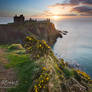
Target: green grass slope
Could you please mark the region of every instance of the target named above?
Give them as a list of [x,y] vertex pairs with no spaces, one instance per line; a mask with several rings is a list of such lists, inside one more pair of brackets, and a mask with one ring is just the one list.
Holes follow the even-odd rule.
[[[9,48],[13,46],[9,46],[5,49],[7,49],[6,54],[7,59],[8,57],[9,63],[5,65],[7,69],[8,68],[12,68],[11,67],[15,69],[17,75],[18,81],[19,81],[17,86],[14,88],[12,88],[8,89],[8,92],[92,92],[92,82],[90,76],[89,76],[84,72],[79,70],[73,69],[75,68],[70,68],[67,63],[65,63],[63,59],[59,60],[55,57],[51,49],[44,40],[38,40],[32,36],[33,37],[26,37],[25,41],[24,42],[24,47],[21,47],[24,49],[19,49],[14,48],[13,50]],[[16,44],[15,46],[17,46]]]

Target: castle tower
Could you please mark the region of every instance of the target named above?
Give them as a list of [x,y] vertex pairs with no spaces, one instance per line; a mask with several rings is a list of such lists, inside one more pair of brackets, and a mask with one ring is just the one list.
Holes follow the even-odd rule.
[[14,18],[14,23],[23,23],[25,21],[25,17],[22,15],[19,16],[15,15]]

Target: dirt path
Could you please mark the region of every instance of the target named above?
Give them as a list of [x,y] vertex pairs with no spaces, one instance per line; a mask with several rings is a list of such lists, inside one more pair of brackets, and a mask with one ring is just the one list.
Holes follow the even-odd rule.
[[7,92],[6,89],[6,88],[11,87],[13,87],[15,85],[16,81],[16,74],[12,68],[8,69],[7,70],[4,66],[4,65],[9,63],[8,62],[7,58],[5,58],[5,50],[0,48],[0,92]]
[[8,62],[8,61],[5,57],[5,53],[4,52],[5,50],[1,48],[0,49],[0,62],[4,64],[7,64]]

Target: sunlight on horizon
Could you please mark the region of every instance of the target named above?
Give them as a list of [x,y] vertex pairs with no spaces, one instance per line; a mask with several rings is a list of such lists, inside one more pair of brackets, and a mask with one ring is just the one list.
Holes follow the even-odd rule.
[[60,19],[60,16],[52,16],[51,19],[58,20]]

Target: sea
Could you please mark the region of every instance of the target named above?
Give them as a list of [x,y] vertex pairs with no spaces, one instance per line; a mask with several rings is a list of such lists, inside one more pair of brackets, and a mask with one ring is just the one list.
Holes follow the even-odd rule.
[[[63,38],[58,38],[56,42],[53,47],[53,50],[55,54],[58,58],[63,58],[65,61],[66,62],[72,63],[80,65],[81,69],[90,75],[92,79],[92,17],[79,17],[77,18],[66,18],[58,20],[51,20],[55,25],[56,29],[63,31],[68,31],[68,34],[67,35],[63,35]],[[2,17],[4,18],[0,18],[0,24],[5,24],[13,22],[13,19],[12,18],[8,18]]]
[[63,31],[68,31],[68,34],[63,36],[63,38],[58,38],[54,46],[53,50],[55,54],[58,58],[62,58],[67,62],[71,63],[72,64],[78,64],[81,68],[84,71],[90,75],[92,79],[92,17],[82,17],[80,18],[73,18],[63,19],[55,21],[52,21],[55,25],[56,28]]

